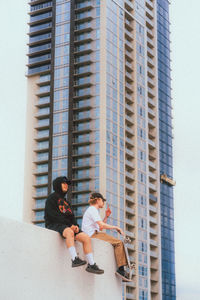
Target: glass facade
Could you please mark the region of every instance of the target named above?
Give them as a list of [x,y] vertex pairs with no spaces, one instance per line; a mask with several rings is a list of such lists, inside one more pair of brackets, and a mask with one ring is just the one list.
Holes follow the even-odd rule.
[[[160,173],[165,174],[171,179],[173,176],[172,143],[172,139],[171,94],[170,60],[170,41],[169,34],[170,36],[169,21],[169,2],[166,0],[157,0],[157,24],[158,32],[157,30],[158,40],[158,82],[159,104],[159,120],[160,136],[159,134],[160,142]],[[176,300],[175,275],[175,264],[174,241],[174,214],[173,191],[173,187],[165,183],[161,183],[160,191],[161,195],[161,232],[162,254],[162,294],[163,300]]]

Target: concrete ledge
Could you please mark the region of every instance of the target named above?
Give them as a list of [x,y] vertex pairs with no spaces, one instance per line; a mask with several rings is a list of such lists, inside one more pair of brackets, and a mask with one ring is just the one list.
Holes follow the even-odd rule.
[[[29,224],[7,219],[0,217],[0,291],[1,299],[8,300],[103,300],[109,300],[113,299],[118,300],[122,300],[122,282],[115,276],[116,267],[113,248],[110,244],[99,240],[92,239],[95,262],[106,272],[102,275],[95,275],[85,272],[85,266],[71,269],[71,260],[63,240],[58,233]],[[81,244],[76,241],[76,248],[80,256],[84,258]]]

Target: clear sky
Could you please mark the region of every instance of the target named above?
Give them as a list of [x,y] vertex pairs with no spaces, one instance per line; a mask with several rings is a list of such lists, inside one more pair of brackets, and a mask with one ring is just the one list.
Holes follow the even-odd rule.
[[[199,16],[200,6],[200,0],[174,0],[171,5],[171,24],[172,74],[174,130],[174,177],[177,183],[175,190],[175,233],[177,293],[177,300],[200,300],[200,295],[200,182],[200,112],[200,97],[199,93],[200,83],[199,75],[200,69],[200,20]],[[0,1],[0,9],[1,13],[0,24],[0,132],[1,141],[0,146],[0,187],[1,191],[0,204],[0,216],[21,220],[22,210],[24,171],[26,92],[25,66],[26,62],[27,40],[26,33],[28,29],[26,24],[28,19],[27,14],[28,8],[27,1],[9,0],[11,1]]]

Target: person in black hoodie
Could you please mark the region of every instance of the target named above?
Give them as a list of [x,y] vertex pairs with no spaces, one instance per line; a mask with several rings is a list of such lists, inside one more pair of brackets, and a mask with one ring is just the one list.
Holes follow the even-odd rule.
[[49,195],[46,201],[45,208],[45,227],[51,230],[59,232],[62,237],[66,239],[66,244],[71,256],[72,260],[72,267],[76,267],[81,266],[86,264],[86,261],[79,258],[77,255],[74,243],[75,240],[82,243],[84,252],[88,261],[88,265],[86,271],[97,274],[102,274],[105,272],[99,268],[94,262],[90,237],[86,234],[80,230],[75,218],[72,207],[69,201],[66,200],[65,196],[68,190],[68,186],[72,183],[67,177],[63,176],[56,178],[53,182],[53,188],[54,192]]

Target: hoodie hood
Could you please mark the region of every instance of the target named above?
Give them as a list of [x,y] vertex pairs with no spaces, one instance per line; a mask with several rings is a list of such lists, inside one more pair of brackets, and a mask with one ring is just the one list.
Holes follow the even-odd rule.
[[53,182],[53,190],[63,196],[65,196],[66,192],[65,194],[62,190],[61,184],[65,182],[69,185],[71,184],[71,181],[66,178],[65,176],[60,176],[62,177],[57,177]]

